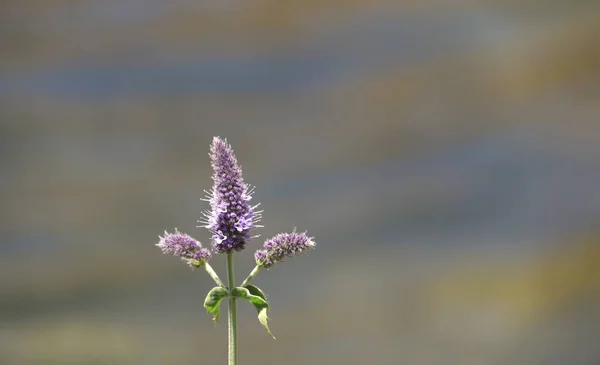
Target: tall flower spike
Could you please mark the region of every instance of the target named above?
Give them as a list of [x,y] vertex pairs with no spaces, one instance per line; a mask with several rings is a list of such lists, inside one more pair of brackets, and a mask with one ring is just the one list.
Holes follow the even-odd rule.
[[165,232],[164,236],[160,237],[160,241],[156,246],[160,247],[164,254],[170,254],[179,257],[193,267],[200,267],[203,263],[211,258],[211,252],[207,249],[202,247],[199,241],[186,234],[181,233],[176,228],[175,233]]
[[212,232],[212,244],[215,251],[221,253],[229,253],[243,250],[250,239],[250,232],[260,219],[261,212],[254,209],[259,205],[253,206],[249,204],[252,192],[248,185],[244,182],[241,169],[230,145],[223,139],[215,137],[212,142],[210,149],[211,162],[214,172],[213,176],[214,184],[207,198],[211,206],[211,211],[204,212],[205,221],[199,221]]
[[264,242],[264,249],[256,251],[255,258],[257,265],[267,268],[272,267],[275,263],[284,261],[283,260],[287,257],[302,253],[315,247],[316,243],[304,233],[298,233],[294,231],[291,233],[281,233]]

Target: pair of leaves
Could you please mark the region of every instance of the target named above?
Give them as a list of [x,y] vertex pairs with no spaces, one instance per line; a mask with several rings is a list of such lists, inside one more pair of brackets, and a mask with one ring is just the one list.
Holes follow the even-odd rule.
[[[258,318],[260,323],[271,336],[275,339],[268,326],[268,322],[267,311],[269,310],[269,306],[263,291],[254,285],[247,285],[244,287],[238,287],[233,289],[231,293],[231,297],[236,298],[243,299],[249,302],[254,306],[258,313]],[[214,287],[208,294],[203,305],[209,313],[213,314],[216,325],[220,312],[220,305],[221,301],[229,296],[229,292],[224,287]]]

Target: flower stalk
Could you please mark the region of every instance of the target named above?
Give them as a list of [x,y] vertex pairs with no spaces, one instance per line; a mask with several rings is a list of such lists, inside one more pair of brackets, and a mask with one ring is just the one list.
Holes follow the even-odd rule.
[[243,287],[247,286],[260,271],[262,267],[261,265],[256,265],[249,275],[248,276],[242,283],[240,286]]
[[204,262],[204,267],[206,271],[216,284],[221,287],[225,288],[219,277],[212,267],[208,262]]
[[228,253],[227,258],[228,287],[230,295],[229,297],[228,318],[228,365],[237,365],[237,320],[236,299],[231,293],[235,286],[234,270],[233,253]]

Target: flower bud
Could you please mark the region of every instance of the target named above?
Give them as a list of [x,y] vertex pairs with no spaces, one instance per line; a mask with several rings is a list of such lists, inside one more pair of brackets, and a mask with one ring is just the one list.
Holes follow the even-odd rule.
[[211,252],[207,249],[202,247],[200,242],[188,235],[180,232],[176,229],[174,233],[165,232],[164,236],[160,237],[160,241],[156,245],[161,249],[164,254],[169,254],[180,257],[192,267],[198,267],[211,258]]
[[213,176],[214,186],[207,196],[211,206],[211,210],[203,213],[206,221],[202,221],[212,234],[212,243],[214,251],[221,253],[229,253],[243,250],[250,239],[250,232],[260,219],[261,212],[255,210],[256,206],[250,206],[251,192],[248,185],[244,182],[241,169],[231,147],[225,140],[215,137],[210,148],[210,157],[214,172]]
[[255,258],[257,264],[266,268],[272,267],[275,263],[284,261],[283,260],[287,257],[302,253],[315,247],[316,243],[304,233],[299,233],[295,232],[289,233],[281,233],[264,242],[264,249],[256,251]]

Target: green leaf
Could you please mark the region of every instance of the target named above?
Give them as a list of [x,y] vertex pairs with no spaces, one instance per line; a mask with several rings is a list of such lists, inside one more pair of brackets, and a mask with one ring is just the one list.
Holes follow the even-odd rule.
[[269,309],[269,305],[266,300],[266,297],[262,290],[255,286],[251,285],[247,285],[246,287],[239,287],[235,288],[232,292],[232,296],[236,298],[244,299],[253,304],[258,313],[258,318],[260,323],[271,336],[275,339],[268,326],[268,319],[267,312]]
[[221,301],[229,295],[226,289],[222,287],[215,287],[210,290],[206,297],[204,302],[204,306],[209,313],[213,314],[215,323],[216,326],[219,318],[220,306]]
[[257,310],[258,314],[258,319],[261,324],[269,334],[270,335],[275,339],[275,337],[271,332],[268,326],[268,315],[267,317],[268,306],[260,308],[257,304],[254,305]]
[[252,295],[261,297],[266,303],[266,296],[263,291],[259,288],[253,285],[249,285],[251,284],[245,286],[245,287]]

